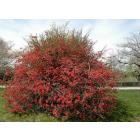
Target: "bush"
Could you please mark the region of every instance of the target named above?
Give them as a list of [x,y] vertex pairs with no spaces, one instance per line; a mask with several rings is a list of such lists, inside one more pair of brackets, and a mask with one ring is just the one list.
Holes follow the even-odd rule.
[[139,87],[140,86],[140,82],[120,82],[116,85],[120,86],[125,87]]
[[96,53],[92,50],[93,44],[91,40],[89,40],[87,35],[83,36],[81,32],[73,30],[74,31],[70,31],[61,27],[59,28],[54,27],[43,34],[39,36],[32,36],[28,42],[29,46],[28,51],[18,60],[18,64],[16,64],[14,77],[12,82],[10,84],[6,89],[5,98],[7,101],[6,107],[12,112],[19,113],[42,112],[47,113],[57,118],[83,121],[90,120],[97,120],[100,118],[104,118],[104,116],[115,109],[116,104],[116,100],[113,88],[115,84],[115,75],[113,71],[107,67],[105,65],[100,59],[101,57],[101,52]]
[[134,116],[130,111],[130,107],[127,103],[122,100],[118,99],[120,100],[117,100],[116,105],[116,109],[114,109],[114,111],[109,113],[104,117],[103,121],[120,122],[128,122],[133,120],[131,119],[135,117]]
[[0,68],[0,85],[5,85],[6,84],[12,79],[13,75],[13,68],[12,67],[8,67],[8,66],[4,68]]

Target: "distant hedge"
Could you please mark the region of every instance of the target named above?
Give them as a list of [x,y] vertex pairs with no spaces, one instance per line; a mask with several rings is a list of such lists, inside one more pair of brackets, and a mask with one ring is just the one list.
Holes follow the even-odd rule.
[[118,82],[117,86],[118,85],[119,86],[126,87],[127,86],[132,87],[136,86],[134,87],[139,87],[140,86],[140,82]]

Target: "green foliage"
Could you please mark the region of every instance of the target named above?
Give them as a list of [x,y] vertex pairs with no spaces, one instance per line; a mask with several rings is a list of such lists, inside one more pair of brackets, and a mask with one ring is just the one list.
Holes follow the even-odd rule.
[[137,80],[137,79],[134,72],[133,73],[133,68],[129,66],[126,66],[126,68],[122,75],[121,79],[120,77],[120,82],[136,82]]
[[123,122],[126,121],[124,122],[130,121],[131,121],[131,120],[133,117],[132,113],[129,111],[129,105],[125,102],[122,100],[118,100],[117,104],[116,109],[115,111],[107,115],[105,119],[102,121],[108,121],[115,122],[113,121],[118,122]]

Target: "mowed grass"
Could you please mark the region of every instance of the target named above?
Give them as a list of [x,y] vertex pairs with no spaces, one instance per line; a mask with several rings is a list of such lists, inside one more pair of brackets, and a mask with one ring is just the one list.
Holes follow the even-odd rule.
[[[0,121],[3,122],[23,122],[53,122],[60,121],[52,117],[47,115],[48,114],[34,114],[24,115],[20,115],[8,112],[8,111],[3,108],[5,103],[5,101],[2,96],[3,96],[4,93],[4,89],[0,88]],[[125,91],[121,90],[123,91],[119,91],[117,95],[118,99],[124,103],[125,105],[126,103],[128,113],[132,114],[131,118],[129,120],[124,118],[118,121],[140,121],[140,91],[136,90],[136,91],[131,90]],[[123,112],[124,112],[123,109],[120,111]],[[110,121],[114,121],[112,120],[107,120]]]
[[8,111],[4,109],[5,100],[2,98],[4,97],[2,97],[4,93],[4,89],[0,88],[0,122],[57,122],[58,120],[52,117],[47,115],[48,114],[34,114],[24,115],[20,115],[8,112]]
[[132,121],[140,121],[140,90],[133,90],[135,91],[131,90],[123,90],[119,91],[119,92],[117,96],[119,99],[120,100],[124,102],[128,107],[128,112],[132,114],[134,116],[129,120]]

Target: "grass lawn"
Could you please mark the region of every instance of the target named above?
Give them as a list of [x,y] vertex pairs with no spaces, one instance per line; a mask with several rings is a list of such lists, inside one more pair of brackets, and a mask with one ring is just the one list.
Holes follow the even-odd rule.
[[128,106],[128,110],[133,116],[134,117],[130,120],[133,121],[139,121],[140,123],[140,90],[136,90],[132,91],[134,90],[130,90],[126,91],[128,90],[124,91],[122,90],[120,91],[119,92],[118,97],[120,100],[125,102]]
[[[26,121],[32,122],[34,121],[41,122],[39,121],[44,122],[52,122],[59,121],[54,118],[50,116],[48,116],[45,114],[37,114],[23,115],[19,116],[19,115],[7,112],[3,107],[5,103],[5,102],[2,96],[3,95],[3,91],[4,91],[1,87],[0,90],[0,121],[4,122],[4,121],[8,122],[9,120],[9,122],[13,121],[13,122],[17,121],[19,122],[24,121],[28,122]],[[134,115],[133,116],[129,121],[140,121],[140,91],[133,91],[127,90],[129,91],[119,91],[119,93],[117,95],[119,99],[120,100],[127,104],[128,108],[128,112]],[[121,120],[124,121],[125,121],[125,119]]]

